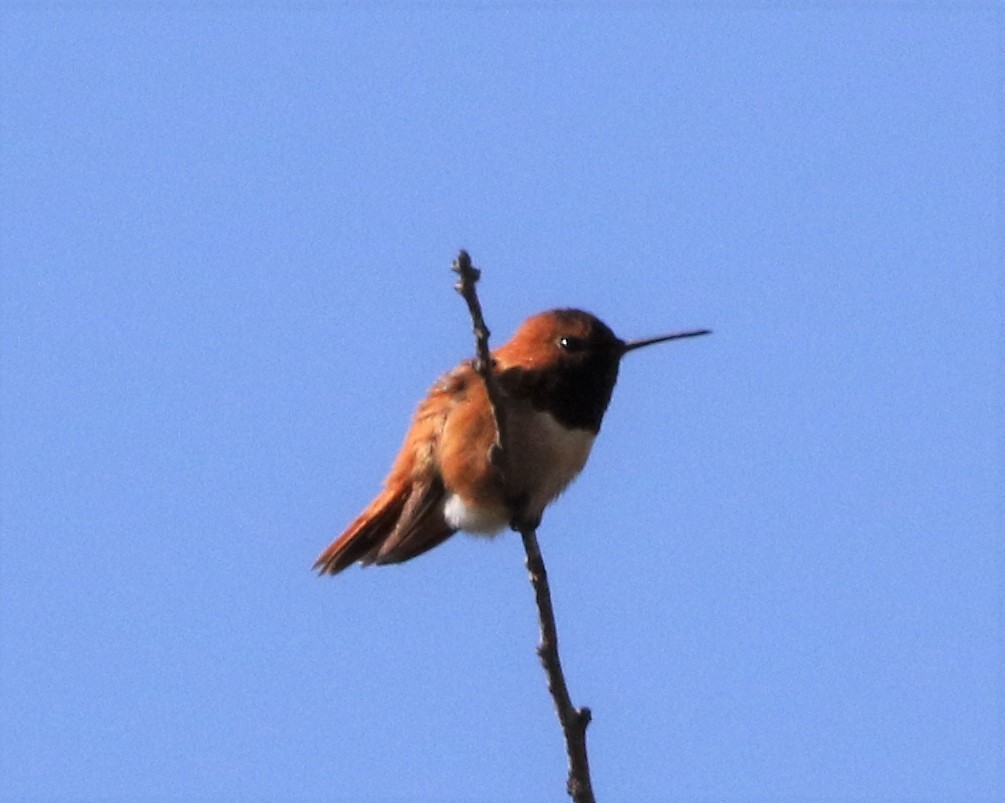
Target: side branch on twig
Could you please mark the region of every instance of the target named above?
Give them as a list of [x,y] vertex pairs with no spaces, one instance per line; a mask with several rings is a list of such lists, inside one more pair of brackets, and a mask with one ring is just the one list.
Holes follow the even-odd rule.
[[[572,703],[559,658],[558,637],[547,574],[536,536],[536,522],[529,522],[523,511],[515,510],[513,514],[513,529],[521,533],[526,555],[526,565],[535,594],[541,631],[537,652],[545,669],[549,691],[552,695],[564,736],[569,764],[567,791],[576,803],[594,803],[586,746],[586,730],[592,716],[588,708],[577,709]],[[488,345],[489,331],[485,324],[475,285],[480,277],[480,271],[472,265],[469,255],[462,249],[452,267],[460,275],[456,288],[466,302],[471,316],[477,351],[476,369],[485,383],[496,426],[497,437],[492,452],[492,461],[500,471],[506,484],[506,427],[505,412]]]

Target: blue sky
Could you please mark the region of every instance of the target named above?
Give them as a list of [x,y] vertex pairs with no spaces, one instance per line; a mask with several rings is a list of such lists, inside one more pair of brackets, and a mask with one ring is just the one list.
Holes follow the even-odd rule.
[[0,7],[0,794],[8,800],[561,800],[566,776],[561,738],[534,651],[538,630],[518,537],[458,538],[412,563],[318,579],[309,570],[316,555],[376,493],[417,401],[438,374],[472,352],[469,322],[448,266],[460,246],[483,268],[482,301],[498,345],[526,315],[557,305],[589,308],[625,338],[708,325],[716,334],[630,355],[587,470],[546,515],[541,530],[573,700],[595,711],[588,739],[599,800],[1003,800],[1002,502],[1002,9],[997,3],[705,4],[531,3],[10,4]]

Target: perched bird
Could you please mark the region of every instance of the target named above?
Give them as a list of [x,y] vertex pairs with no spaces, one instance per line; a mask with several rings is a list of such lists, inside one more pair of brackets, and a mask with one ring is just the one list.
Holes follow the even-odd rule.
[[469,359],[439,379],[419,406],[403,445],[378,496],[319,557],[313,567],[322,574],[336,574],[358,560],[367,565],[397,563],[411,559],[442,543],[459,530],[490,535],[507,527],[518,516],[523,523],[538,523],[544,510],[584,467],[614,389],[622,356],[634,349],[670,340],[707,334],[709,330],[689,330],[640,340],[622,341],[608,326],[589,313],[574,309],[556,309],[538,314],[524,321],[510,340],[492,353],[493,368],[504,404],[506,443],[505,479],[490,457],[497,433],[485,384]]

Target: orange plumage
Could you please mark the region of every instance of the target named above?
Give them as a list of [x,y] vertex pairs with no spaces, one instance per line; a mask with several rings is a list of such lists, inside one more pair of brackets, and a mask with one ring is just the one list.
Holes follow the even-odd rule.
[[466,361],[439,379],[418,407],[402,447],[384,483],[382,492],[317,559],[314,567],[322,574],[335,574],[355,562],[382,564],[406,561],[438,545],[460,529],[478,533],[495,533],[509,525],[517,505],[525,519],[538,520],[546,506],[563,491],[585,464],[616,382],[620,358],[629,350],[661,341],[707,333],[696,330],[625,343],[593,315],[577,310],[554,310],[533,316],[520,326],[513,338],[493,353],[493,364],[506,408],[508,477],[505,487],[489,456],[496,434],[487,392],[471,361]]

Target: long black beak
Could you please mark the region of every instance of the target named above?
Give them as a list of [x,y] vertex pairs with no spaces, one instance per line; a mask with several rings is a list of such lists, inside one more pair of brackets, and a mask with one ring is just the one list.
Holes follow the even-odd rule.
[[682,331],[654,337],[627,341],[623,342],[622,351],[623,354],[636,349],[655,344],[677,339],[689,338],[709,334],[713,331],[709,329],[683,330]]

